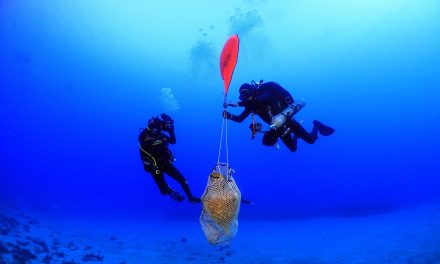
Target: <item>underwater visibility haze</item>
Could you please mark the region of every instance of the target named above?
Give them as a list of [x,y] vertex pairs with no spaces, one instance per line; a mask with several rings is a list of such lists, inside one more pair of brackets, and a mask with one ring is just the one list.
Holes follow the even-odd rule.
[[[287,1],[244,0],[240,1],[52,1],[0,1],[0,202],[3,220],[10,211],[19,210],[38,218],[59,222],[59,228],[78,235],[62,221],[70,219],[94,226],[115,224],[125,230],[129,218],[147,230],[150,222],[173,222],[166,236],[146,232],[158,252],[174,252],[170,240],[204,246],[199,254],[183,253],[170,260],[163,253],[158,263],[204,263],[200,256],[228,263],[288,263],[299,258],[303,252],[310,263],[384,263],[386,253],[377,257],[340,251],[341,262],[329,251],[324,254],[311,250],[320,246],[319,235],[306,235],[304,230],[330,231],[338,237],[331,219],[368,222],[375,217],[387,215],[390,226],[406,223],[404,210],[419,210],[439,220],[440,172],[439,154],[440,108],[440,2],[435,0],[351,1],[347,0]],[[151,175],[145,172],[139,154],[138,135],[151,117],[166,113],[174,118],[177,143],[169,146],[176,160],[174,164],[186,178],[193,194],[199,198],[203,193],[210,173],[217,161],[222,124],[223,100],[223,83],[219,67],[220,53],[225,42],[233,33],[240,37],[240,51],[227,98],[227,102],[238,102],[240,84],[254,80],[275,81],[288,90],[295,99],[304,99],[307,106],[294,116],[310,132],[315,118],[335,128],[333,136],[319,137],[313,145],[299,139],[297,152],[292,152],[280,141],[279,148],[263,146],[261,133],[251,140],[250,116],[242,123],[228,122],[228,160],[235,172],[234,178],[243,198],[253,201],[251,205],[241,204],[236,248],[221,256],[211,252],[198,223],[202,206],[185,201],[179,203],[160,193]],[[248,255],[240,255],[240,247],[258,236],[245,236],[262,222],[262,241],[271,241],[271,223],[288,226],[279,238],[297,237],[297,244],[268,247],[266,254],[249,244]],[[141,263],[150,257],[127,254],[128,247],[113,248],[112,254],[123,258],[105,257],[105,244],[100,244],[105,263]],[[440,228],[438,223],[427,228],[404,226],[416,233],[433,235],[420,250],[440,241],[434,235]],[[165,178],[173,189],[183,192],[179,184],[170,177]],[[440,256],[435,251],[416,256],[429,256],[440,264]],[[410,263],[401,255],[386,263]],[[323,221],[318,229],[308,226],[314,221]],[[228,108],[229,112],[238,115],[243,108]],[[12,238],[10,234],[0,237],[4,244]],[[13,254],[0,252],[7,262]],[[73,252],[66,260],[76,258]],[[353,255],[363,259],[354,262]],[[404,251],[407,245],[398,248]]]

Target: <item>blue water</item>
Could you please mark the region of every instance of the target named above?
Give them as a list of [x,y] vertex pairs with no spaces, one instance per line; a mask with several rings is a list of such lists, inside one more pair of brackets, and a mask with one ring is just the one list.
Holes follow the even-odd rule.
[[[53,214],[76,214],[86,218],[98,215],[112,217],[131,216],[149,219],[198,219],[200,206],[184,202],[179,204],[160,194],[151,177],[144,172],[139,157],[137,135],[150,117],[166,112],[175,119],[177,142],[171,149],[177,160],[175,165],[186,177],[193,192],[199,196],[203,193],[210,171],[217,161],[222,119],[223,83],[219,71],[219,55],[226,39],[234,33],[240,36],[240,52],[227,101],[238,101],[238,86],[252,80],[276,81],[290,91],[295,98],[304,98],[308,105],[296,116],[309,131],[315,118],[337,129],[334,135],[320,138],[311,146],[300,140],[297,152],[291,153],[280,141],[280,149],[261,145],[262,134],[251,140],[250,117],[241,124],[228,122],[229,163],[237,171],[235,178],[244,198],[254,201],[254,206],[241,206],[240,219],[290,219],[327,216],[349,217],[371,215],[435,201],[440,197],[440,166],[438,160],[440,117],[440,2],[435,0],[355,1],[250,1],[129,1],[6,1],[0,1],[0,203],[23,208],[40,210]],[[169,179],[169,184],[181,192],[177,183]],[[242,109],[229,109],[237,115]]]

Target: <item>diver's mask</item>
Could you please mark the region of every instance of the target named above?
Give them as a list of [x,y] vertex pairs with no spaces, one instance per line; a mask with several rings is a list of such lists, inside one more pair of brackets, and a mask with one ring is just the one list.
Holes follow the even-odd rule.
[[246,83],[245,83],[240,87],[239,92],[239,98],[241,101],[245,101],[249,99],[254,95],[255,95],[256,89],[255,87],[250,84]]

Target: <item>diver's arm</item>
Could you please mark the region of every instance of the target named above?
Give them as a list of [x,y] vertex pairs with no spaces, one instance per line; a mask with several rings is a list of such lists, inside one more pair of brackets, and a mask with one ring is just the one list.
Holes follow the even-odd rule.
[[242,101],[238,102],[238,106],[250,107],[254,109],[256,108],[260,108],[265,107],[270,104],[271,99],[272,99],[270,94],[267,92],[263,92],[263,93],[254,98],[251,98],[245,101]]
[[176,137],[174,131],[174,130],[170,131],[169,132],[170,136],[169,141],[170,144],[176,144]]
[[169,136],[166,135],[162,133],[163,137],[165,138],[167,142],[171,144],[175,144],[176,142],[176,137],[174,131],[175,130],[171,130],[169,131],[165,131],[169,133]]
[[223,104],[224,108],[226,108],[230,106],[233,107],[238,107],[239,105],[238,101],[237,103],[225,103]]
[[245,108],[243,112],[237,116],[235,115],[230,114],[229,118],[228,119],[232,120],[232,121],[240,123],[244,121],[244,119],[250,115],[251,112],[252,111],[247,108]]

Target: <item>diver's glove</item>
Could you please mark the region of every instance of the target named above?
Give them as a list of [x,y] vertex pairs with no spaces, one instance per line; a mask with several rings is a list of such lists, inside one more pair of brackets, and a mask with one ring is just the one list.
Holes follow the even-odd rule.
[[225,112],[224,110],[222,116],[227,119],[232,119],[232,117],[233,115],[225,110]]

